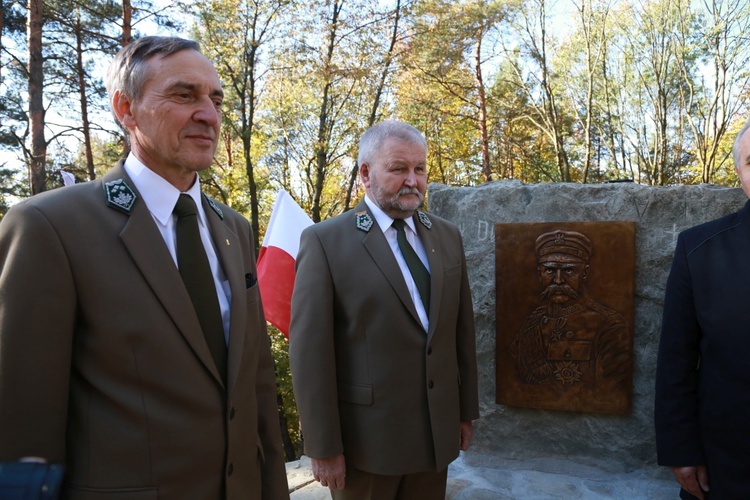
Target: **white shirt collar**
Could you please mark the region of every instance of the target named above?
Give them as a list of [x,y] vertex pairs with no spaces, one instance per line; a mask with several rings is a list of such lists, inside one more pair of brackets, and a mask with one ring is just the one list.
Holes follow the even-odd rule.
[[[383,232],[390,228],[394,219],[388,215],[365,194],[364,200],[378,224]],[[416,229],[414,224],[413,217],[409,217],[404,219],[407,226],[416,234]]]
[[[152,214],[162,225],[166,225],[172,215],[174,207],[181,192],[165,179],[154,172],[141,162],[134,154],[130,153],[124,163],[124,167],[149,210]],[[198,217],[201,224],[206,227],[206,216],[202,205],[199,176],[196,176],[196,181],[186,193],[192,197],[196,204],[198,211]]]

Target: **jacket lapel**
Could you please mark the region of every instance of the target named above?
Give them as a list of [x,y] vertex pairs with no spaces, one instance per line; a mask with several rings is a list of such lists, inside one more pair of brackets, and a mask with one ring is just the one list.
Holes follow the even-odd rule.
[[245,327],[247,320],[247,295],[242,253],[239,238],[227,225],[208,203],[204,195],[202,200],[210,231],[219,260],[230,287],[231,293],[229,342],[228,351],[228,391],[232,390],[236,383],[239,371],[245,339]]
[[[221,379],[207,345],[189,296],[175,264],[147,207],[142,200],[138,200],[128,211],[122,210],[129,217],[120,234],[122,242],[158,299],[196,355],[221,384]],[[105,183],[123,179],[135,191],[131,180],[120,163],[102,178]]]

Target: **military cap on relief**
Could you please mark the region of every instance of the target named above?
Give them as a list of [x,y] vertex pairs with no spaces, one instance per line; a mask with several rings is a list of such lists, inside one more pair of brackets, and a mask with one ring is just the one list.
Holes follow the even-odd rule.
[[553,256],[562,254],[568,257],[585,262],[589,260],[591,253],[592,246],[589,238],[581,233],[573,231],[557,230],[540,235],[537,239],[535,245],[536,253],[540,261],[554,260]]

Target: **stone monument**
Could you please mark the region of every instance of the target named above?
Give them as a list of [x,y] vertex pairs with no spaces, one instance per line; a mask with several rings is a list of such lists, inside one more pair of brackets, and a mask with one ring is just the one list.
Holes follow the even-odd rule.
[[[739,210],[747,199],[739,188],[724,188],[707,185],[666,187],[652,187],[629,183],[590,185],[559,183],[525,185],[517,181],[500,181],[462,189],[431,183],[428,194],[429,211],[456,223],[463,234],[475,312],[480,386],[480,419],[475,423],[472,447],[463,457],[463,463],[476,467],[488,467],[508,470],[523,464],[541,471],[599,471],[605,474],[641,471],[642,477],[672,478],[669,471],[656,465],[653,423],[654,378],[665,286],[678,233],[687,228]],[[517,408],[496,403],[496,349],[495,224],[527,222],[583,222],[588,221],[635,221],[635,280],[633,334],[633,388],[631,413],[622,415]],[[638,498],[652,498],[646,493]]]

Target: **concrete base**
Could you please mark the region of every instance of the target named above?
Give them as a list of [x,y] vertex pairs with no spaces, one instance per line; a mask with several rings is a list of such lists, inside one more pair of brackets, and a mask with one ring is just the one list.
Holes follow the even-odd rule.
[[[612,473],[588,466],[556,460],[507,461],[501,468],[472,467],[465,464],[462,456],[449,466],[449,471],[446,500],[531,500],[570,499],[593,500],[617,499],[670,500],[678,498],[679,487],[676,482],[668,477],[664,470],[659,469],[652,476],[642,469],[626,473]],[[328,488],[323,487],[313,479],[309,459],[303,456],[299,461],[287,463],[287,474],[292,500],[322,500],[331,498]]]

